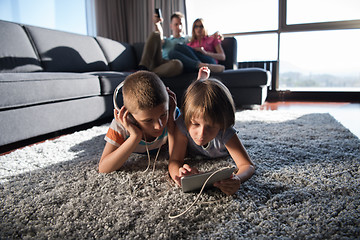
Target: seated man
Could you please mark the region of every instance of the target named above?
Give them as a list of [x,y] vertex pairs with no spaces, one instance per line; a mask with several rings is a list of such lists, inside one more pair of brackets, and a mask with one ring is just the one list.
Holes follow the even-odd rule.
[[171,77],[179,75],[182,73],[183,68],[182,61],[175,59],[169,60],[168,53],[173,50],[176,44],[184,44],[188,42],[188,37],[183,36],[183,21],[184,17],[182,13],[176,11],[171,17],[170,27],[172,31],[172,36],[168,38],[164,38],[163,34],[163,30],[161,24],[162,20],[159,16],[155,15],[153,19],[156,28],[155,32],[151,33],[145,45],[141,60],[139,64],[139,68],[145,70],[149,70],[155,73],[160,77]]

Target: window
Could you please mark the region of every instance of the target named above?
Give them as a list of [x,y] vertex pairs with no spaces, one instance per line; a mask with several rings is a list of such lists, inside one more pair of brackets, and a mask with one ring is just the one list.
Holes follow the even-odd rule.
[[237,54],[238,58],[238,62],[261,61],[276,61],[278,52],[277,50],[278,42],[278,35],[274,33],[267,34],[245,35],[236,36],[237,41],[238,45],[238,52]]
[[360,91],[360,49],[359,45],[360,39],[360,0],[251,0],[226,0],[222,2],[211,0],[187,0],[188,29],[191,31],[192,22],[199,17],[205,18],[210,34],[217,30],[228,36],[234,36],[238,42],[238,62],[259,61],[279,61],[279,79],[272,79],[278,82],[279,90],[332,91]]
[[328,22],[335,21],[356,20],[360,19],[360,0],[295,0],[287,0],[287,24],[300,24],[309,23]]
[[360,91],[360,61],[358,57],[360,53],[359,40],[360,42],[360,1],[356,0],[286,0],[286,18],[285,33],[281,33],[279,64],[280,68],[279,79],[279,89],[295,91],[297,90],[308,91]]
[[[220,3],[216,0],[208,0],[198,1],[186,0],[187,12],[187,23],[189,35],[191,33],[192,25],[195,19],[200,17],[204,19],[209,34],[219,31],[223,34],[245,32],[278,30],[278,0],[226,0]],[[235,36],[238,42],[238,62],[249,61],[265,61],[277,59],[277,34],[271,34]]]
[[54,29],[87,35],[86,11],[85,0],[30,0],[0,0],[0,19],[8,21]]
[[270,30],[276,30],[278,27],[278,0],[226,0],[222,1],[214,0],[186,0],[188,33],[191,34],[192,25],[195,19],[199,18],[203,18],[210,35],[211,34],[216,31],[220,31],[222,33],[231,33]]
[[279,88],[283,90],[304,90],[309,91],[313,90],[320,91],[342,91],[355,90],[360,91],[360,49],[359,45],[360,39],[360,30],[335,30],[331,31],[319,31],[307,32],[281,33],[280,62],[280,71]]

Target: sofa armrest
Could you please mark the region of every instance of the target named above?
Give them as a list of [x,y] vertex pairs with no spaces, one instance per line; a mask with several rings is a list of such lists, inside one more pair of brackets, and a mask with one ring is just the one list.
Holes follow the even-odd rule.
[[221,64],[225,66],[225,69],[237,69],[237,40],[233,37],[225,37],[223,41],[222,42],[222,46],[226,57],[225,61],[219,61],[219,64]]

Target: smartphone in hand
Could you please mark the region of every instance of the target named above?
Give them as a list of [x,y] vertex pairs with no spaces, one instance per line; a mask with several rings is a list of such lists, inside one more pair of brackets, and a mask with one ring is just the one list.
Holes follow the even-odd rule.
[[158,17],[159,18],[161,19],[162,17],[161,9],[159,8],[155,8],[155,13]]

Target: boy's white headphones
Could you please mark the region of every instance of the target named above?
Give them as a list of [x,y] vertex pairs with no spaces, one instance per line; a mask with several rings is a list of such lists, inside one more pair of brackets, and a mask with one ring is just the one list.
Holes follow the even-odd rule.
[[122,82],[118,85],[114,91],[113,98],[113,104],[115,109],[119,111],[120,111],[120,109],[117,104],[116,101],[119,90],[123,87],[124,83],[124,81]]

